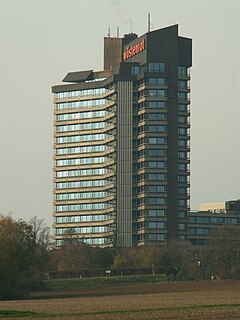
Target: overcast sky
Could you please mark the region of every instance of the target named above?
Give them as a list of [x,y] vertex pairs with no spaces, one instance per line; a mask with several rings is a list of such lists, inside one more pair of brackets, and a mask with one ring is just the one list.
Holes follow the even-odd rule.
[[197,209],[202,202],[216,202],[240,198],[240,150],[239,146],[240,130],[239,94],[240,78],[240,41],[239,37],[240,23],[240,1],[236,0],[147,0],[111,0],[0,0],[0,103],[1,113],[0,136],[0,212],[7,213],[12,212],[14,218],[22,218],[27,220],[36,215],[51,225],[53,164],[53,96],[51,92],[51,85],[60,84],[67,72],[89,69],[99,70],[103,69],[103,38],[107,33],[110,24],[112,37],[116,35],[116,28],[120,26],[120,35],[133,31],[141,35],[147,31],[147,13],[151,12],[151,28],[156,29],[178,23],[180,35],[193,38],[193,56],[191,106],[191,209]]

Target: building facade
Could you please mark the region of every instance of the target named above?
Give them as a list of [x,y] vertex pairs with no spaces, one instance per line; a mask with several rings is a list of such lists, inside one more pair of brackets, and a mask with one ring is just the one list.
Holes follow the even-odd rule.
[[54,95],[54,213],[54,236],[57,245],[61,245],[65,238],[71,235],[79,238],[92,245],[110,246],[116,243],[120,246],[130,246],[156,244],[162,244],[171,239],[187,240],[187,213],[189,209],[189,184],[190,97],[190,68],[192,64],[192,46],[191,39],[178,36],[178,25],[149,32],[139,37],[132,33],[120,38],[104,38],[104,70],[97,72],[91,70],[69,73],[62,81],[67,83],[52,87]]
[[233,226],[239,229],[240,227],[240,200],[225,201],[227,202],[202,204],[200,207],[200,211],[192,211],[188,212],[187,225],[187,239],[192,245],[197,246],[202,246],[207,245],[211,237],[220,227],[225,226]]

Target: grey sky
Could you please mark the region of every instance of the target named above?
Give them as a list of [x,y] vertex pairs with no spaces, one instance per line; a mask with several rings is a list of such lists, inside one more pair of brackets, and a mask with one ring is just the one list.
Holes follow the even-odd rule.
[[141,1],[137,0],[87,0],[0,0],[0,44],[1,50],[0,73],[1,120],[0,129],[0,212],[7,213],[12,212],[14,218],[22,218],[28,221],[34,214],[51,224],[52,200],[53,114],[51,86],[60,83],[67,72],[88,69],[101,70],[103,63],[103,38],[107,33],[110,20],[112,35],[116,35],[116,27],[120,26],[120,35],[133,31],[141,35],[147,31],[147,13],[150,12],[152,17],[151,24],[153,29],[179,23],[180,35],[193,38],[192,102],[191,132],[192,136],[191,145],[191,207],[196,210],[201,202],[213,202],[239,198],[240,184],[240,153],[239,146],[240,128],[239,124],[240,46],[239,34],[240,26],[240,2],[236,0],[170,0],[166,1],[156,0]]

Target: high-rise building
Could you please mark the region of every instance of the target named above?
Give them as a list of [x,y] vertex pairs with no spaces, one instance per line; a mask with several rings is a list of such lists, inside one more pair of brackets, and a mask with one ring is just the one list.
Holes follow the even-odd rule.
[[53,86],[55,126],[54,143],[54,235],[57,246],[69,235],[80,238],[91,245],[107,246],[116,242],[119,246],[162,244],[171,239],[187,240],[187,213],[189,209],[189,154],[190,80],[190,68],[192,64],[192,40],[178,35],[178,24],[150,32],[139,37],[133,33],[121,37],[104,37],[104,70],[96,72],[92,70],[68,73],[63,80],[65,84]]

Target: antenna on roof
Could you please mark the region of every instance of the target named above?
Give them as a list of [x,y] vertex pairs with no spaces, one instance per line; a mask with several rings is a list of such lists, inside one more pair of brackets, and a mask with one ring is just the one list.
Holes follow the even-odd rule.
[[151,17],[149,12],[148,14],[148,32],[150,32],[151,26]]
[[117,27],[117,38],[119,38],[119,27]]
[[111,36],[110,27],[110,15],[109,17],[109,21],[108,32],[107,36],[110,37]]

